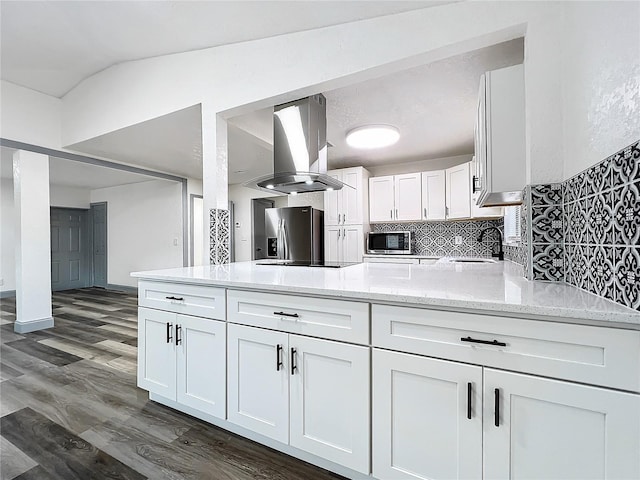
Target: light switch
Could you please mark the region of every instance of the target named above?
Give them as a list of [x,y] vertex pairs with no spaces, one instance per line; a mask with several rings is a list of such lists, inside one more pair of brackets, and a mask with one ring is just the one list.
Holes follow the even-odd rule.
[[178,246],[178,242],[179,240],[178,238],[174,238],[173,240],[173,244],[174,246]]
[[463,242],[462,236],[456,236],[455,235],[454,240],[455,245],[461,245]]

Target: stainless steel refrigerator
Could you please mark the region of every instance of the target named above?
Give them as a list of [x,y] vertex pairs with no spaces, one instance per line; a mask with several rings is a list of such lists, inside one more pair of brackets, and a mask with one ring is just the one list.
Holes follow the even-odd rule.
[[310,207],[287,207],[285,208],[270,208],[265,210],[266,249],[267,258],[285,261],[298,262],[320,263],[324,261],[324,212]]

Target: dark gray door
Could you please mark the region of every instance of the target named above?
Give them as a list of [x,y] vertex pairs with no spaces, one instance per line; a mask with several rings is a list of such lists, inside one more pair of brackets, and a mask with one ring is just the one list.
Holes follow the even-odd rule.
[[252,260],[267,259],[267,246],[265,226],[265,209],[274,207],[274,201],[266,199],[252,199]]
[[50,214],[51,246],[51,286],[54,291],[86,287],[91,285],[90,267],[91,263],[90,253],[91,249],[89,231],[88,210],[52,208]]
[[107,202],[91,204],[92,229],[93,247],[93,256],[92,260],[93,266],[93,285],[104,288],[107,288]]

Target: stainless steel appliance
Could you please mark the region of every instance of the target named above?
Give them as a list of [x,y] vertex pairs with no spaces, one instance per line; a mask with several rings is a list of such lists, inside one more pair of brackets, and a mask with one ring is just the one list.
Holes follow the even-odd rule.
[[273,119],[274,129],[273,145],[274,159],[273,173],[248,181],[245,186],[260,189],[264,191],[273,191],[287,194],[333,190],[338,190],[343,187],[343,183],[327,175],[327,153],[328,145],[326,139],[326,99],[322,94],[312,96],[275,106]]
[[286,208],[269,208],[265,210],[265,220],[266,242],[265,248],[267,253],[266,258],[278,260],[284,262],[300,262],[319,263],[324,261],[324,212],[310,207],[288,207]]
[[407,255],[411,254],[411,232],[407,231],[396,231],[392,232],[369,232],[367,238],[367,253],[372,254],[380,254]]

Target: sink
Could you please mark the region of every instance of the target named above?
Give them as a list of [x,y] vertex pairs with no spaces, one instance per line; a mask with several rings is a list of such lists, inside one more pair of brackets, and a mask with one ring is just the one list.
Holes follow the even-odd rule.
[[487,258],[473,257],[467,258],[451,258],[447,259],[448,263],[458,263],[479,264],[488,264],[497,263],[496,260],[491,259]]

